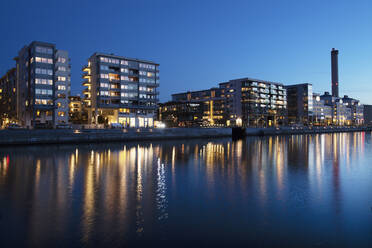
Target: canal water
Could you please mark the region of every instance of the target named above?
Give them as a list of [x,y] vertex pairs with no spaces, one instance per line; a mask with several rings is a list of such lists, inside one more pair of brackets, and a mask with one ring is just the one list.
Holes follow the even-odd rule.
[[159,247],[163,246],[182,247],[246,246],[259,247],[372,247],[372,156],[371,133],[348,133],[262,137],[249,137],[244,140],[219,139],[188,140],[142,143],[124,143],[14,147],[0,147],[0,247],[124,247]]

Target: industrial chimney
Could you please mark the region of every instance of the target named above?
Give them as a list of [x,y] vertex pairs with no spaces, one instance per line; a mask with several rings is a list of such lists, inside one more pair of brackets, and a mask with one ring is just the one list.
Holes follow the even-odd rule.
[[337,97],[339,97],[339,88],[338,69],[338,53],[339,51],[334,48],[332,48],[331,55],[331,70],[332,84],[332,96]]

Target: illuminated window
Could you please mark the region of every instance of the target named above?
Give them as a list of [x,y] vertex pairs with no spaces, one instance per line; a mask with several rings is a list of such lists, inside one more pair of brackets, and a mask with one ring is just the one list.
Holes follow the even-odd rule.
[[65,112],[58,112],[58,116],[59,116],[63,117],[65,114]]
[[58,76],[58,81],[66,81],[66,77],[62,76]]

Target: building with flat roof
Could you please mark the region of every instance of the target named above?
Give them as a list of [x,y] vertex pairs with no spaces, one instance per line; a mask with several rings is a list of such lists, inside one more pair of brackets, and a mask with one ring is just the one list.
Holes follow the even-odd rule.
[[333,111],[333,107],[331,105],[327,105],[325,104],[325,100],[320,98],[320,94],[316,93],[313,93],[313,109],[312,124],[317,126],[321,126],[330,125],[332,122]]
[[225,89],[225,96],[227,101],[226,105],[227,113],[230,119],[230,123],[234,125],[240,125],[240,121],[243,126],[253,126],[266,127],[279,125],[283,125],[287,123],[287,99],[285,87],[281,83],[249,78],[242,78],[228,81],[229,82],[220,83],[220,88]]
[[88,60],[88,65],[83,67],[83,85],[87,88],[83,90],[84,100],[88,109],[88,124],[103,124],[120,123],[125,126],[136,127],[152,127],[154,118],[156,114],[158,100],[159,74],[159,64],[151,61],[142,60],[113,55],[113,54],[94,53]]
[[306,83],[302,84],[288,85],[284,87],[287,91],[287,100],[288,116],[288,120],[289,124],[302,124],[307,125],[312,122],[313,112],[313,95],[312,84]]
[[172,101],[175,102],[201,103],[203,107],[203,125],[226,126],[234,125],[253,126],[267,126],[282,125],[287,122],[286,91],[283,85],[284,84],[250,78],[242,78],[220,83],[218,88],[213,88],[206,90],[187,92],[175,94],[172,95]]
[[13,69],[8,70],[6,74],[2,77],[0,79],[0,126],[3,126],[9,123],[13,123],[17,121],[16,103],[17,103],[16,80],[16,68],[11,68]]
[[364,119],[365,124],[370,125],[372,125],[372,105],[363,105],[363,109]]
[[43,42],[35,41],[20,50],[16,59],[17,65],[17,81],[16,85],[17,91],[17,115],[19,123],[23,126],[34,127],[39,124],[50,127],[54,127],[59,124],[68,123],[68,97],[70,93],[70,67],[68,53],[62,50],[57,50],[55,44]]

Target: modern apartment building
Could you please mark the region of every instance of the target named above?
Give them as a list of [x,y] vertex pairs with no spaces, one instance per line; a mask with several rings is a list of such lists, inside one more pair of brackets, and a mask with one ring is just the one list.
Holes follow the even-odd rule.
[[87,86],[83,92],[85,96],[84,100],[88,108],[88,124],[101,124],[120,123],[125,126],[136,127],[149,127],[153,126],[153,122],[157,107],[158,100],[159,72],[159,64],[149,61],[123,57],[110,54],[94,53],[88,60],[88,65],[83,68],[83,86]]
[[270,126],[283,125],[287,123],[287,100],[286,91],[283,84],[269,81],[249,78],[242,78],[228,81],[224,83],[220,83],[220,88],[224,89],[227,102],[226,103],[226,108],[231,124],[240,125],[240,121],[243,126],[263,126],[267,127]]
[[0,79],[0,126],[2,126],[8,123],[16,122],[16,104],[17,100],[16,95],[17,97],[16,86],[16,68],[12,68],[2,77]]
[[188,102],[174,101],[170,101],[170,102],[159,104],[158,113],[158,118],[156,118],[167,126],[165,127],[195,127],[203,125],[204,107],[204,102]]
[[351,116],[351,123],[354,125],[360,125],[364,124],[364,108],[360,101],[349,97],[346,94],[342,99],[343,103],[349,108],[350,108]]
[[372,105],[363,105],[364,111],[363,113],[364,117],[364,123],[368,125],[372,125]]
[[320,126],[328,125],[332,123],[333,108],[331,105],[327,105],[325,104],[325,100],[320,98],[320,94],[316,93],[313,93],[313,111],[312,124],[315,125],[322,125]]
[[[196,108],[202,112],[194,116],[194,120],[193,126],[198,124],[203,126],[214,125],[225,125],[228,118],[226,110],[226,105],[225,90],[220,88],[210,88],[212,89],[197,91],[174,94],[172,96],[172,101],[174,102],[189,103],[189,111],[195,112],[196,103],[201,107]],[[185,107],[180,110],[185,110]]]
[[55,44],[35,41],[20,50],[16,59],[17,63],[17,115],[19,123],[23,126],[31,127],[40,124],[50,127],[54,127],[59,124],[68,123],[68,97],[70,93],[70,68],[68,52],[56,49]]
[[197,91],[181,93],[172,95],[172,101],[175,102],[201,103],[203,106],[203,125],[212,125],[217,126],[224,125],[228,126],[232,125],[255,126],[267,126],[282,125],[286,123],[287,119],[287,112],[286,91],[282,84],[273,82],[248,78],[241,78],[218,84],[220,88],[212,88],[208,90]]
[[302,124],[307,125],[312,122],[313,112],[313,94],[312,85],[308,83],[302,84],[288,85],[284,87],[287,91],[287,98],[288,120],[288,124]]
[[87,112],[85,104],[80,96],[70,96],[69,99],[69,122],[73,124],[87,124]]

